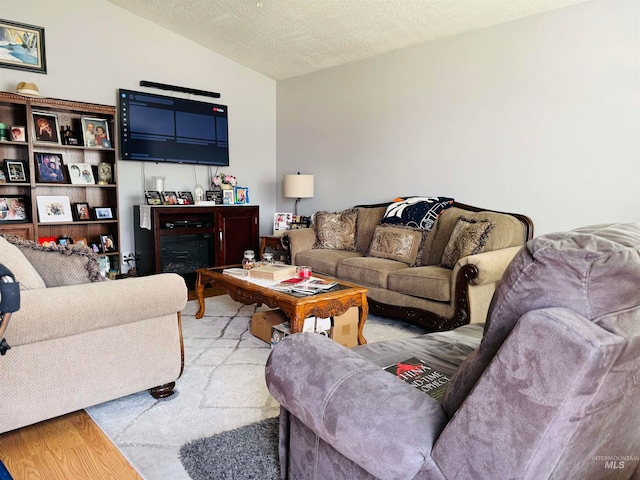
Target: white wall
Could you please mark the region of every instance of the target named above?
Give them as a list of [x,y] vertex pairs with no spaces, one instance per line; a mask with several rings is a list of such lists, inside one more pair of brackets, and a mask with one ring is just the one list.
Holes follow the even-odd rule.
[[[241,185],[249,187],[251,203],[259,205],[261,212],[261,232],[268,233],[272,231],[272,213],[275,209],[275,91],[276,85],[274,81],[193,43],[103,0],[0,0],[0,18],[45,27],[47,75],[0,68],[0,91],[14,91],[19,81],[36,82],[42,96],[115,105],[117,88],[125,88],[171,95],[173,93],[139,87],[139,80],[146,80],[219,92],[222,98],[216,100],[203,97],[190,97],[199,100],[221,103],[229,106],[230,166],[219,171],[236,175]],[[121,235],[121,252],[134,252],[133,221],[133,206],[143,202],[144,179],[143,166],[147,180],[154,175],[167,176],[166,189],[192,191],[196,182],[206,186],[210,181],[209,168],[204,166],[166,165],[120,161],[118,165],[119,173]]]
[[298,171],[315,174],[315,198],[300,201],[300,214],[310,214],[319,209],[338,210],[357,204],[387,201],[401,195],[449,195],[464,203],[500,210],[525,213],[534,220],[536,234],[603,222],[640,221],[640,124],[639,120],[640,2],[619,0],[588,2],[396,52],[277,83],[277,146],[278,210],[291,212],[294,202],[281,196],[282,175]]

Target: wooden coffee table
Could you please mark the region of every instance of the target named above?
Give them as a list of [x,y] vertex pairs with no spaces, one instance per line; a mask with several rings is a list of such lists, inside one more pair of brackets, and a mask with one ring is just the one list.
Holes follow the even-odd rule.
[[[197,320],[202,318],[205,312],[204,295],[204,289],[206,284],[222,286],[231,298],[238,302],[246,305],[255,304],[259,306],[264,304],[272,308],[280,308],[289,319],[292,333],[297,333],[302,331],[304,319],[313,316],[324,318],[345,314],[349,307],[359,307],[358,338],[358,344],[367,344],[366,340],[363,335],[363,329],[368,314],[367,293],[367,288],[341,281],[331,291],[303,297],[298,297],[255,284],[241,277],[222,273],[223,267],[197,269],[196,292],[199,303],[199,309],[196,315]],[[314,277],[325,278],[318,274]]]

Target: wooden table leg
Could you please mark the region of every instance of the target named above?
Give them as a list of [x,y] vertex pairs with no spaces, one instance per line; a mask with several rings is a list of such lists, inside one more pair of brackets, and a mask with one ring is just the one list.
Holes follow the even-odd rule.
[[358,336],[358,344],[360,345],[367,344],[367,340],[365,338],[363,334],[364,325],[368,315],[368,305],[367,301],[366,294],[363,294],[361,302],[359,309]]
[[205,310],[204,295],[204,285],[201,272],[197,272],[197,277],[195,287],[197,297],[199,304],[199,309],[196,315],[196,319],[201,319],[204,315]]

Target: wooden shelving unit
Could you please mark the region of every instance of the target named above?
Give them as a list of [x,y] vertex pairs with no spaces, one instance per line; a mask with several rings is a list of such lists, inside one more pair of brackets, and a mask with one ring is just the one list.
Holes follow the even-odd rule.
[[[100,244],[100,235],[112,235],[116,250],[102,253],[110,258],[111,268],[120,269],[120,238],[116,155],[117,139],[115,124],[116,111],[115,106],[95,104],[56,99],[28,97],[6,92],[0,92],[0,122],[7,125],[9,140],[0,140],[0,159],[7,183],[0,183],[0,198],[19,195],[25,199],[26,221],[0,219],[0,234],[15,234],[27,239],[36,240],[43,237],[87,238],[88,243]],[[38,215],[37,200],[38,196],[67,196],[72,207],[76,203],[88,203],[92,215],[90,220],[57,222],[41,222]],[[36,142],[33,113],[40,112],[57,117],[59,129],[69,124],[78,140],[78,145]],[[36,153],[62,155],[66,183],[38,183]],[[83,147],[82,116],[105,120],[109,130],[110,147]],[[91,164],[96,185],[78,185],[69,183],[66,166],[73,163]],[[7,159],[23,161],[27,168],[26,182],[9,182],[5,163]],[[104,185],[97,184],[99,163],[110,163],[113,181]],[[26,141],[11,141],[11,126],[25,126]],[[92,209],[110,207],[113,214],[113,219],[96,219]],[[62,139],[62,133],[58,131],[58,138]]]

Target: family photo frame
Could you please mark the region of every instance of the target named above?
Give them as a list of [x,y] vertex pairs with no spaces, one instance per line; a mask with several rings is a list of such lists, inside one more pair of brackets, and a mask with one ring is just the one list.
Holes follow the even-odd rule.
[[106,119],[96,118],[86,116],[82,116],[81,119],[82,129],[84,140],[84,146],[88,147],[111,148],[111,143],[109,135],[108,122]]
[[23,183],[28,182],[28,179],[26,163],[20,160],[6,159],[4,163],[5,163],[6,175],[6,179],[10,182],[19,183]]
[[0,38],[7,42],[6,47],[8,53],[0,57],[0,67],[7,68],[25,70],[33,72],[46,74],[45,37],[43,27],[26,24],[0,19]]
[[57,115],[43,112],[32,112],[34,130],[33,137],[37,143],[47,143],[60,145],[59,126]]
[[36,197],[39,221],[42,223],[65,222],[69,222],[73,221],[73,216],[71,207],[69,197],[65,196],[40,196]]
[[51,153],[35,153],[37,167],[37,176],[36,178],[38,182],[47,183],[65,183],[65,177],[63,169],[63,162],[61,154]]
[[25,223],[29,221],[28,211],[25,197],[18,195],[7,195],[0,197],[0,223]]

